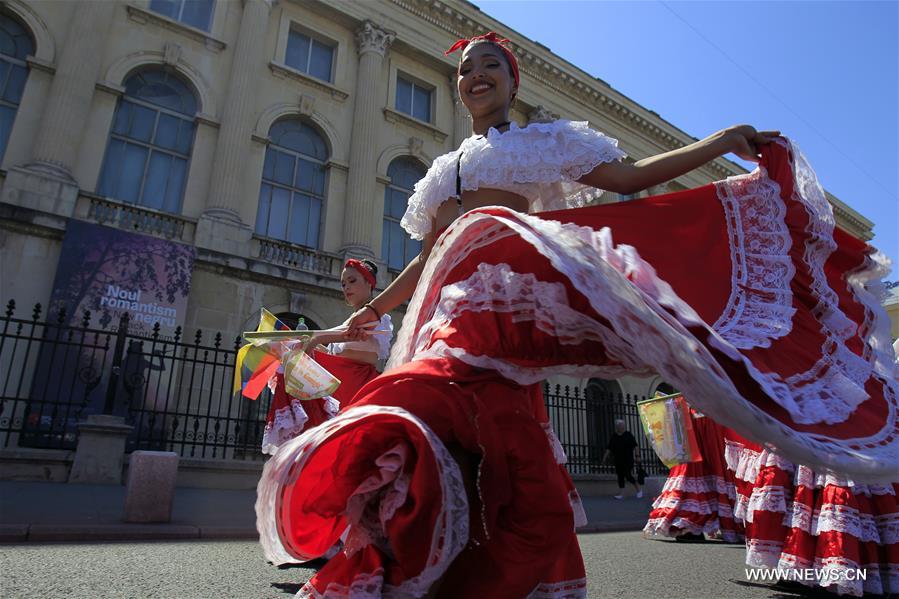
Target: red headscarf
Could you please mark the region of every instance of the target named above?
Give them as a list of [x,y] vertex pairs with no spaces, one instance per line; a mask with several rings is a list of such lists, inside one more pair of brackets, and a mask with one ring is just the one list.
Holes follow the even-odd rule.
[[446,56],[458,50],[463,50],[472,43],[480,41],[485,41],[490,42],[497,46],[504,54],[513,71],[514,82],[516,87],[519,87],[520,82],[518,62],[515,56],[507,46],[510,40],[501,37],[495,32],[489,32],[489,33],[467,39],[460,39],[453,44],[445,53]]
[[362,261],[355,259],[347,259],[344,265],[344,268],[352,268],[358,271],[367,282],[374,288],[376,285],[376,280],[375,276]]

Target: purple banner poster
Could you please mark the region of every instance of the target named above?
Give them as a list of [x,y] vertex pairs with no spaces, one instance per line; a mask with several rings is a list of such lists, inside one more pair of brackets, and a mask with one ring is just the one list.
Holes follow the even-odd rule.
[[[136,411],[156,409],[155,402],[166,400],[157,390],[165,388],[172,375],[164,359],[175,351],[175,345],[167,342],[173,338],[176,327],[183,323],[189,295],[195,247],[103,226],[72,220],[68,224],[57,269],[44,337],[35,371],[20,445],[74,448],[76,424],[91,414],[102,413],[108,397],[112,399],[112,412],[132,420]],[[116,334],[121,318],[126,313],[130,318],[124,348],[116,349]],[[115,380],[111,376],[116,359],[120,365]],[[159,326],[157,337],[153,337],[156,322]]]
[[169,338],[185,316],[196,248],[182,244],[94,224],[74,220],[69,222],[55,279],[49,314],[53,317],[65,308],[68,324],[79,324],[86,309],[92,313],[91,327],[114,330],[121,316],[126,313],[130,316],[129,333],[140,336],[148,336],[158,321],[162,338]]

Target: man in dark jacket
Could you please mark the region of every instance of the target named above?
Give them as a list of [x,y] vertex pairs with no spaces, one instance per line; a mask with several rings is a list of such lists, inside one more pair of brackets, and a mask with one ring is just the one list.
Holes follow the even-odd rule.
[[634,486],[637,498],[642,498],[643,494],[640,486],[635,479],[632,473],[634,464],[641,464],[637,441],[631,433],[627,431],[623,420],[617,419],[615,423],[615,431],[610,440],[602,460],[605,464],[610,454],[613,458],[613,462],[618,480],[619,494],[615,495],[615,499],[622,499],[626,480]]

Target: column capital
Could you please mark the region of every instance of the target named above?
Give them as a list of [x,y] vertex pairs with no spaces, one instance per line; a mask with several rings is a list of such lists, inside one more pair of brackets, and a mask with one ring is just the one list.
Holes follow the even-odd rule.
[[542,105],[537,105],[528,115],[528,123],[547,123],[552,122],[558,119],[558,115],[553,114],[551,111]]
[[396,37],[395,33],[377,26],[373,22],[366,20],[357,30],[355,36],[357,47],[357,51],[360,56],[368,52],[375,52],[383,57],[387,49]]

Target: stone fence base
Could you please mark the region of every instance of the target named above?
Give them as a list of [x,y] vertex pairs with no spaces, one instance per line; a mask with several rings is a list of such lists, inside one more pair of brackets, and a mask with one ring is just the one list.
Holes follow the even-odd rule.
[[[212,488],[217,489],[254,489],[261,475],[264,462],[258,461],[216,460],[181,457],[179,461],[176,487]],[[28,449],[0,450],[0,480],[63,482],[68,481],[74,458],[75,451]],[[125,455],[121,480],[127,480],[130,455]]]

